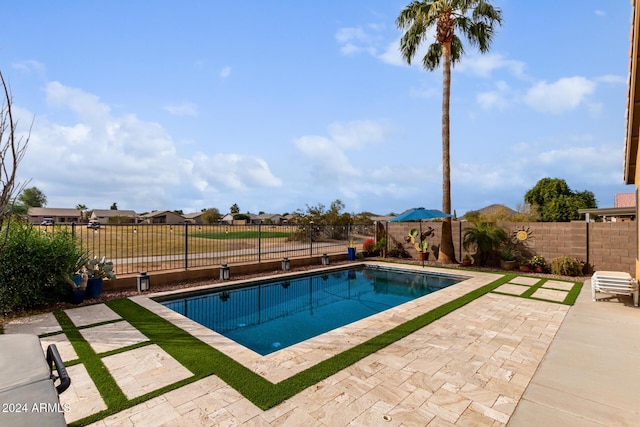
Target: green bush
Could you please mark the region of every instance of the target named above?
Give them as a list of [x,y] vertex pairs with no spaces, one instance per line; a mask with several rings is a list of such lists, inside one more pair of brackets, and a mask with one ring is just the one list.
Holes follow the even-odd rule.
[[68,282],[82,253],[79,243],[70,233],[61,230],[54,233],[45,233],[24,222],[12,221],[9,226],[3,230],[0,239],[7,239],[0,253],[0,313],[6,314],[10,312],[33,308],[54,303],[63,299],[70,289]]
[[556,275],[575,276],[582,274],[583,269],[583,265],[577,261],[570,257],[566,256],[556,258],[551,261],[551,273]]

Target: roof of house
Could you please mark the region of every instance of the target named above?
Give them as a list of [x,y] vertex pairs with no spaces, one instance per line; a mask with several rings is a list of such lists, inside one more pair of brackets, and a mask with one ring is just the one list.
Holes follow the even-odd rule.
[[164,210],[162,211],[155,211],[142,215],[143,217],[148,218],[164,216],[168,215],[172,215],[184,218],[183,215],[180,214],[173,211]]
[[185,219],[194,219],[200,217],[205,212],[192,212],[194,213],[190,213],[182,215]]
[[40,216],[63,217],[81,217],[81,211],[76,209],[68,208],[57,208],[35,207],[31,207],[28,211],[28,216]]
[[137,215],[135,211],[131,210],[110,210],[112,209],[104,210],[94,209],[92,214],[98,217],[106,217],[106,218],[119,216],[128,217],[136,217]]

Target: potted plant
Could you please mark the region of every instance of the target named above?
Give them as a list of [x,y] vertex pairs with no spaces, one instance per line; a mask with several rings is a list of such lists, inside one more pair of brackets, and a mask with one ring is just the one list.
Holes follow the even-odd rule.
[[103,283],[103,279],[114,279],[117,277],[113,272],[113,263],[110,261],[106,261],[105,255],[99,261],[96,255],[95,257],[86,262],[83,271],[87,274],[88,278],[86,294],[86,298],[98,298],[102,291]]
[[546,266],[546,261],[544,257],[536,255],[531,258],[530,263],[535,272],[544,272],[544,270]]
[[426,231],[421,232],[417,229],[413,229],[409,230],[406,240],[414,245],[414,247],[419,254],[419,259],[423,261],[428,260],[429,256],[429,244],[426,238],[433,235],[433,228],[429,227]]
[[509,244],[505,244],[502,248],[500,253],[501,261],[501,268],[507,270],[511,270],[515,268],[517,263],[515,259],[515,252],[513,247]]
[[524,260],[520,263],[519,268],[519,270],[523,272],[530,272],[531,270],[531,261],[529,260]]
[[375,254],[375,240],[372,238],[367,238],[363,243],[363,250],[366,254],[368,256],[374,256]]
[[429,250],[429,245],[428,241],[424,240],[423,240],[417,244],[417,249],[419,252],[420,260],[426,261],[429,259],[429,255],[428,248]]
[[356,258],[356,249],[355,244],[353,238],[351,238],[350,241],[348,248],[348,260],[350,261],[354,261]]
[[462,265],[465,266],[471,266],[472,264],[472,259],[469,254],[465,254],[462,260]]

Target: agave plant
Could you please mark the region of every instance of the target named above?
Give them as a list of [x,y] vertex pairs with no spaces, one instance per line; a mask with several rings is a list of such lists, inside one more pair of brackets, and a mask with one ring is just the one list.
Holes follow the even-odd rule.
[[110,261],[106,261],[106,256],[103,256],[99,261],[96,255],[94,257],[86,262],[84,268],[89,278],[98,278],[115,279],[116,277],[113,271],[113,263]]

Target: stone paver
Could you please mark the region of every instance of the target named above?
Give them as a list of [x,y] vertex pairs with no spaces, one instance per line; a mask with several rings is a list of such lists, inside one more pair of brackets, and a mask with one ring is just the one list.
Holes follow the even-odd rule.
[[77,354],[74,349],[70,342],[65,334],[61,333],[59,334],[47,336],[40,339],[43,350],[46,354],[47,347],[51,344],[55,344],[58,351],[64,363],[74,360],[78,358]]
[[120,321],[79,330],[83,337],[91,346],[96,353],[103,353],[147,341],[149,339],[141,333],[126,321]]
[[8,334],[23,333],[39,335],[55,332],[59,332],[63,330],[52,313],[46,313],[13,320],[4,326],[4,332]]
[[538,298],[555,301],[560,302],[564,301],[568,294],[569,293],[561,290],[545,289],[543,286],[535,291],[532,295],[533,298]]
[[515,284],[508,283],[503,285],[502,285],[495,289],[495,292],[507,293],[508,294],[519,296],[530,289],[530,287],[528,286],[519,285]]
[[525,285],[530,286],[534,285],[540,281],[540,279],[536,278],[520,276],[518,276],[510,280],[511,283]]
[[542,285],[542,288],[558,289],[560,290],[569,291],[573,288],[574,284],[573,282],[558,281],[554,280],[549,280]]
[[127,398],[131,399],[142,395],[192,376],[191,372],[184,367],[158,346],[154,344],[102,358],[103,362]]
[[77,327],[85,326],[102,322],[120,319],[120,316],[104,304],[98,304],[92,305],[65,310],[65,312]]
[[60,395],[60,402],[65,410],[65,419],[67,423],[70,423],[107,409],[107,407],[93,382],[82,364],[71,366],[66,368],[72,381],[70,386],[65,392]]

